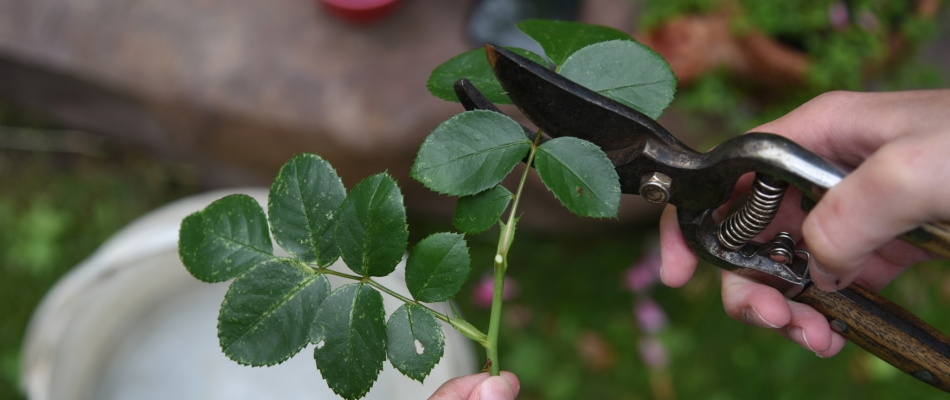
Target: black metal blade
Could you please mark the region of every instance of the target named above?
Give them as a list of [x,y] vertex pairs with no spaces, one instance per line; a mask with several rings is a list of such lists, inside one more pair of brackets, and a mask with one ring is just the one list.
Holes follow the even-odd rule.
[[486,53],[496,76],[508,95],[522,112],[546,133],[553,137],[572,136],[584,139],[598,145],[605,151],[623,149],[649,138],[657,140],[677,150],[693,152],[652,119],[637,111],[575,83],[547,68],[498,46],[486,44]]

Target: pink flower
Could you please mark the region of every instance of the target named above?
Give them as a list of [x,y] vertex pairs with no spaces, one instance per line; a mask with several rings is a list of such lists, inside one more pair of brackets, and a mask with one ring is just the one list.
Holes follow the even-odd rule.
[[644,331],[650,334],[655,334],[664,329],[668,325],[668,320],[664,312],[656,302],[649,298],[644,298],[637,303],[634,308],[635,317],[640,328]]
[[653,337],[644,337],[639,340],[638,347],[641,358],[646,366],[652,369],[664,369],[668,365],[669,359],[666,349],[660,341]]
[[844,3],[840,2],[834,2],[829,8],[829,21],[832,26],[837,29],[842,29],[848,25],[850,20],[848,8]]
[[[486,275],[481,280],[476,287],[473,293],[473,301],[476,306],[482,308],[491,308],[494,289],[494,278],[490,275]],[[513,299],[517,296],[519,290],[517,282],[506,276],[504,291],[502,296],[505,301]]]
[[626,286],[629,290],[640,293],[645,291],[658,281],[660,274],[660,257],[658,252],[651,252],[634,265],[627,269],[625,273]]
[[877,31],[880,27],[880,23],[878,19],[875,14],[870,11],[866,10],[862,10],[858,15],[857,20],[860,27],[866,31],[871,32]]

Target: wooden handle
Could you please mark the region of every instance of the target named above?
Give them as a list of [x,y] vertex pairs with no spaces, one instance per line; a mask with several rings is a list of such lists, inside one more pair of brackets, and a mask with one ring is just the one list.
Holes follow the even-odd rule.
[[924,249],[936,255],[948,258],[950,258],[950,223],[944,222],[929,222],[901,236],[901,239]]
[[825,292],[812,283],[801,293],[796,296],[794,300],[811,306],[827,317],[833,329],[874,355],[918,379],[950,393],[950,339],[926,323],[893,302],[856,284],[837,292]]

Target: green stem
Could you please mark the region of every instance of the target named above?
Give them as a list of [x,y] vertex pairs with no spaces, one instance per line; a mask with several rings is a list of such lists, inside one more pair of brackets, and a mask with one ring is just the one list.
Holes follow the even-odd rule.
[[494,259],[494,286],[489,328],[487,336],[488,342],[486,349],[489,366],[489,372],[491,376],[500,376],[500,366],[498,352],[498,342],[503,299],[505,274],[508,266],[507,256],[510,244],[513,238],[517,209],[530,168],[535,156],[541,134],[540,129],[536,135],[531,147],[523,174],[517,188],[505,228],[501,233],[499,238],[498,251]]
[[325,268],[318,268],[319,272],[324,274],[336,276],[366,283],[395,298],[409,304],[413,304],[421,307],[427,310],[437,318],[445,322],[450,323],[449,318],[444,314],[438,312],[412,299],[406,297],[398,293],[367,277],[363,277],[339,272]]

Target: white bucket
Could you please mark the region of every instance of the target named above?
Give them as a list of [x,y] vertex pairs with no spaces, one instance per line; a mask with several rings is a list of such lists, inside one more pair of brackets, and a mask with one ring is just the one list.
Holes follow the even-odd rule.
[[[311,345],[283,364],[264,368],[244,367],[228,359],[220,350],[216,329],[218,311],[229,283],[205,284],[190,276],[179,260],[177,245],[180,222],[186,216],[229,194],[244,192],[266,206],[267,189],[254,188],[213,192],[187,198],[165,206],[138,219],[112,237],[92,255],[59,281],[45,297],[34,314],[26,333],[22,355],[21,383],[30,400],[136,399],[337,399],[317,371]],[[366,399],[424,399],[449,378],[474,372],[476,365],[470,342],[445,324],[445,355],[422,385],[404,376],[387,363]],[[378,281],[405,295],[404,265],[400,264],[395,273]],[[384,294],[387,316],[402,303]],[[448,304],[434,304],[436,310],[448,310]],[[331,285],[335,287],[345,282],[331,278]]]

